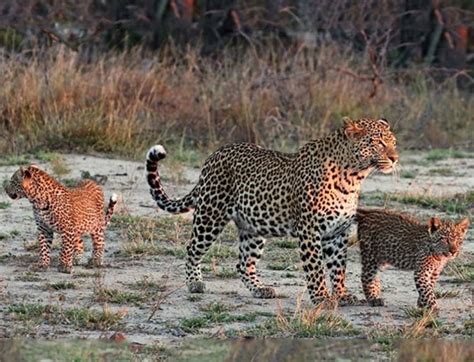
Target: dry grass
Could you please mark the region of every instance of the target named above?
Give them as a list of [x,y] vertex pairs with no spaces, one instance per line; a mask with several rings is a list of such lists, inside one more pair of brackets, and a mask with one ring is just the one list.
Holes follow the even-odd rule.
[[[474,109],[473,98],[461,93],[451,81],[436,85],[425,75],[402,74],[388,69],[382,74],[383,83],[374,99],[368,99],[372,84],[339,71],[344,68],[363,75],[370,74],[367,55],[333,46],[296,53],[292,50],[277,50],[266,46],[238,51],[226,51],[218,59],[202,58],[193,48],[181,54],[170,48],[149,56],[139,49],[120,54],[105,54],[94,63],[85,64],[74,51],[57,46],[30,58],[4,57],[0,59],[2,86],[0,90],[0,153],[20,154],[41,149],[59,149],[107,152],[141,157],[145,149],[157,141],[171,146],[171,153],[177,153],[189,148],[206,150],[227,142],[247,140],[282,148],[293,148],[297,143],[316,137],[337,125],[342,116],[384,116],[392,121],[404,147],[426,145],[440,147],[469,141],[469,125]],[[418,68],[416,74],[428,74]]]

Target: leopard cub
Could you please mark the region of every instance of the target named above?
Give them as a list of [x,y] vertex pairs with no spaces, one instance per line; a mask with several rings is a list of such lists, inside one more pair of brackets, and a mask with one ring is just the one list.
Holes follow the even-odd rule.
[[60,256],[59,271],[71,273],[74,259],[79,260],[84,251],[84,244],[81,237],[85,234],[90,234],[93,245],[92,257],[88,263],[92,266],[101,266],[104,252],[104,235],[105,229],[112,216],[117,199],[115,193],[110,199],[106,213],[104,213],[104,196],[102,190],[98,184],[91,180],[83,180],[75,187],[69,188],[63,185],[47,173],[34,165],[25,168],[20,167],[4,185],[5,191],[11,199],[27,198],[33,207],[35,221],[37,226],[41,257],[39,263],[34,267],[45,270],[50,266],[50,253],[54,233],[60,234],[62,238],[62,246]]
[[435,284],[447,261],[456,257],[459,252],[469,225],[469,220],[466,218],[457,223],[450,221],[443,221],[436,217],[430,218],[427,224],[422,224],[417,220],[406,215],[384,210],[376,210],[358,209],[356,217],[358,227],[357,235],[360,242],[362,269],[362,278],[363,291],[370,306],[381,306],[385,303],[380,297],[380,280],[377,275],[380,267],[387,265],[391,265],[403,270],[413,270],[416,287],[419,294],[417,305],[424,308],[437,309],[434,291]]

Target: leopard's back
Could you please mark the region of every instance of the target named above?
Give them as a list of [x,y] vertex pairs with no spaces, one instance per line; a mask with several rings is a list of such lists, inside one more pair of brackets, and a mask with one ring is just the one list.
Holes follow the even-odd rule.
[[103,226],[104,220],[104,196],[101,188],[94,180],[83,180],[75,187],[68,189],[70,195],[69,199],[71,204],[71,208],[73,215],[76,227],[84,233],[90,232]]
[[426,226],[421,224],[416,220],[407,215],[379,209],[370,210],[366,209],[358,209],[356,217],[357,223],[357,233],[363,262],[371,262],[379,265],[390,264],[402,269],[411,270],[415,268],[418,261],[422,256],[429,253],[429,235]]

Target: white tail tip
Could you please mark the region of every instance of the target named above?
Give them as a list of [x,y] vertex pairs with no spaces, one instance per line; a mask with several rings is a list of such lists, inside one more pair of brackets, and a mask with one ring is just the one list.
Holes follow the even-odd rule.
[[165,157],[166,156],[166,152],[165,148],[161,145],[155,145],[148,151],[147,156],[148,159],[152,158],[156,158],[161,159]]
[[118,195],[115,193],[113,193],[110,199],[112,202],[116,203],[118,200]]

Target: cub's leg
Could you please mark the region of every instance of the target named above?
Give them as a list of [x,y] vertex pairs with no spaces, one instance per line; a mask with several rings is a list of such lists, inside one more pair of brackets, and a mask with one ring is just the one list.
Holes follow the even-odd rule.
[[303,269],[306,274],[306,279],[308,291],[312,302],[316,305],[319,304],[329,297],[329,295],[326,284],[324,269],[324,262],[321,243],[321,237],[317,234],[312,235],[303,231],[299,234],[300,244],[300,254],[303,265]]
[[255,298],[276,298],[276,293],[274,288],[263,286],[257,275],[256,269],[256,265],[262,254],[265,243],[265,239],[262,237],[252,235],[245,231],[241,230],[239,232],[240,244],[239,248],[240,254],[240,261],[237,265],[237,269],[240,274],[241,280],[250,291]]
[[201,262],[202,258],[224,228],[228,221],[224,213],[208,205],[205,207],[196,207],[193,217],[193,223],[192,238],[187,247],[186,274],[186,282],[188,289],[191,293],[204,293],[205,285],[202,280],[201,267]]
[[435,271],[433,265],[427,261],[423,261],[416,269],[414,275],[415,282],[416,288],[419,294],[419,297],[417,302],[417,306],[421,308],[426,308],[434,310],[438,310],[434,290],[434,283],[432,283],[432,277]]
[[384,301],[380,297],[381,286],[380,279],[378,276],[378,266],[376,263],[376,261],[371,258],[366,258],[362,257],[362,267],[361,280],[363,288],[364,293],[367,301],[370,306],[384,306]]
[[62,236],[62,247],[60,253],[59,263],[58,270],[65,273],[72,273],[73,265],[73,258],[76,247],[78,242],[81,237],[73,232],[65,232]]
[[81,237],[79,240],[79,241],[76,246],[74,254],[74,258],[73,261],[74,265],[79,265],[80,262],[84,253],[84,242]]
[[323,239],[323,251],[326,261],[326,265],[331,280],[333,296],[340,300],[341,304],[347,304],[348,305],[357,303],[358,299],[353,295],[348,293],[345,285],[347,252],[349,241],[349,237],[348,232],[345,232],[333,238]]
[[52,231],[44,225],[38,225],[38,239],[40,247],[40,258],[39,262],[34,265],[32,269],[39,270],[45,270],[49,267],[51,258],[50,255],[53,239],[53,231]]
[[433,271],[430,278],[430,284],[432,289],[434,290],[438,279],[441,273],[444,268],[445,264],[445,262],[439,262],[433,269]]
[[98,230],[91,233],[91,236],[93,247],[92,255],[88,262],[88,266],[93,267],[101,267],[103,264],[103,257],[105,248],[104,235],[104,230]]

